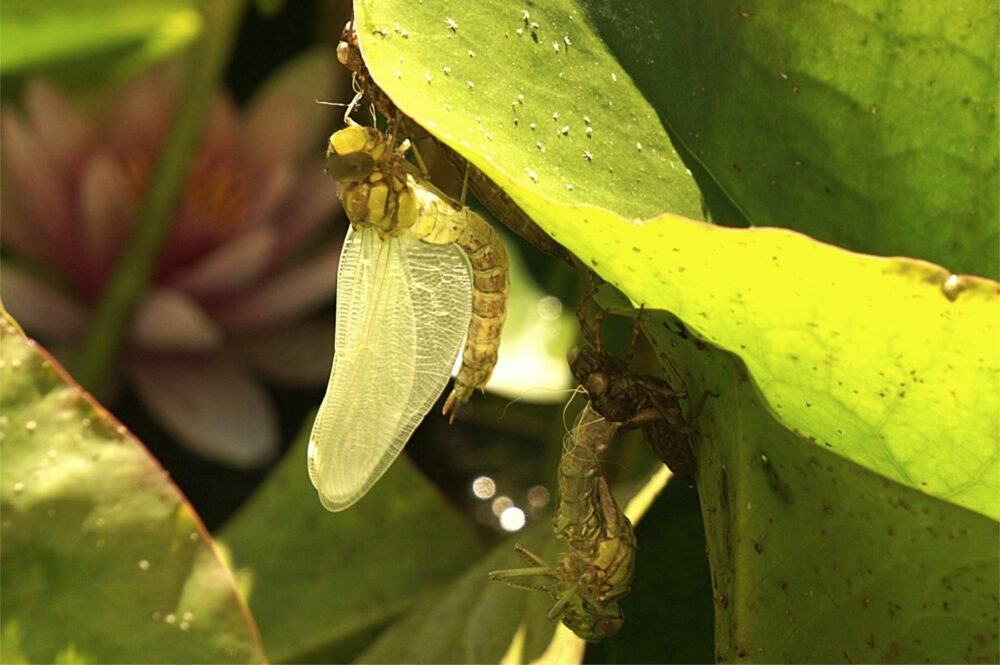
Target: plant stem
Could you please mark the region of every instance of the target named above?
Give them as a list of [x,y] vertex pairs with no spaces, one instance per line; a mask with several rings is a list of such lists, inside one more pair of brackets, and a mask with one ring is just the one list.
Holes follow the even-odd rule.
[[140,298],[147,292],[160,251],[169,234],[176,208],[186,186],[190,167],[196,154],[215,89],[228,59],[235,31],[242,13],[244,0],[211,0],[202,3],[203,30],[188,54],[174,118],[150,181],[149,189],[118,263],[77,350],[73,365],[75,378],[89,391],[98,392],[103,389],[115,368],[120,351],[130,328],[130,319]]

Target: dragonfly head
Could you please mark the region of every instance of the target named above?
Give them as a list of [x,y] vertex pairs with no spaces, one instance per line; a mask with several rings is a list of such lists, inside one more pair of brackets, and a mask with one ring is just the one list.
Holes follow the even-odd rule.
[[336,132],[331,136],[328,145],[326,171],[336,181],[341,183],[360,182],[368,178],[375,170],[376,162],[384,155],[386,147],[385,140],[375,128],[356,125],[351,125]]
[[609,602],[597,607],[583,601],[577,608],[571,603],[564,612],[563,623],[579,636],[588,641],[595,643],[612,636],[619,632],[624,622],[622,610],[617,602]]

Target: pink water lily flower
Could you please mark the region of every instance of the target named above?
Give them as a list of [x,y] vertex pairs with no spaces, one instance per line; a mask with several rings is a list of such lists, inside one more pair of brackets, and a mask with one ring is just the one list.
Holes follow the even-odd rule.
[[[119,377],[129,383],[157,421],[178,440],[203,457],[247,469],[268,462],[279,448],[277,416],[263,379],[286,385],[319,385],[326,379],[332,354],[332,322],[317,315],[332,299],[343,228],[338,217],[337,190],[322,168],[324,138],[336,121],[333,110],[314,101],[334,97],[335,60],[324,50],[297,59],[268,81],[243,111],[223,93],[216,95],[190,178],[155,269],[153,283],[138,305],[122,356]],[[2,113],[2,182],[0,235],[6,256],[0,277],[0,291],[6,307],[28,331],[48,343],[71,348],[87,327],[93,306],[101,297],[137,215],[175,106],[175,75],[161,70],[136,78],[97,113],[84,113],[52,86],[37,80],[26,85],[20,111],[5,107]]]

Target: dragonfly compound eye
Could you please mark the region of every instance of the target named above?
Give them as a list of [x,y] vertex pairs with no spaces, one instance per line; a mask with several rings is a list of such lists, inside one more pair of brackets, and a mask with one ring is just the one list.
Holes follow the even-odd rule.
[[619,632],[623,624],[623,618],[619,616],[617,617],[603,617],[596,622],[594,629],[596,634],[603,638],[613,636]]
[[374,159],[369,155],[363,152],[358,152],[347,154],[340,154],[329,152],[327,158],[327,172],[336,182],[359,182],[364,180],[373,172],[375,164]]

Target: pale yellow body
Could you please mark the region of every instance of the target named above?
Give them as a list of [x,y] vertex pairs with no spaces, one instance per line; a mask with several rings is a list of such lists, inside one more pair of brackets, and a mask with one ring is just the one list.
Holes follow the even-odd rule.
[[484,388],[497,362],[500,335],[505,318],[509,287],[507,255],[495,230],[480,216],[466,207],[455,209],[431,184],[418,181],[410,164],[397,152],[389,151],[381,134],[369,127],[352,126],[338,132],[331,138],[331,150],[339,155],[360,153],[371,155],[376,168],[365,180],[344,183],[341,192],[342,203],[352,224],[373,227],[383,236],[409,234],[416,239],[433,244],[454,244],[463,250],[471,264],[473,279],[473,307],[460,369],[455,381],[455,387],[445,406],[446,412],[470,398],[474,390]]
[[482,218],[466,208],[452,207],[403,157],[405,146],[393,151],[376,129],[352,125],[331,136],[326,170],[341,185],[340,198],[353,227],[346,240],[339,271],[335,357],[330,382],[310,438],[309,471],[324,506],[336,512],[359,500],[387,469],[444,388],[465,336],[462,364],[444,409],[446,414],[486,384],[495,365],[508,294],[507,257],[498,235]]

